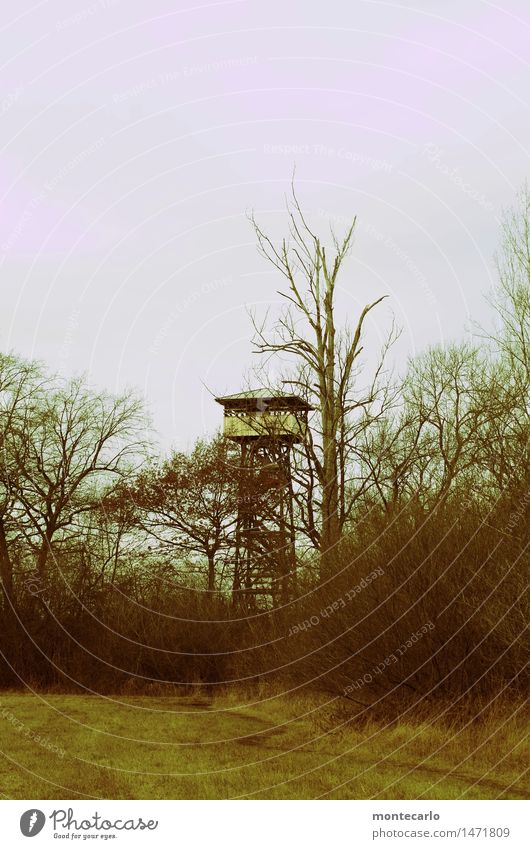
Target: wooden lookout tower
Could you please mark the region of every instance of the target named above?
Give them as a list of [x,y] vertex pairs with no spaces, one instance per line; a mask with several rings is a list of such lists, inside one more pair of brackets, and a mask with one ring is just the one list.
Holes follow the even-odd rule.
[[308,412],[313,409],[305,400],[296,395],[275,393],[265,389],[257,389],[215,399],[224,409],[224,436],[240,446],[239,494],[235,541],[235,560],[233,586],[234,599],[246,607],[253,607],[257,595],[270,595],[274,604],[285,603],[295,589],[296,571],[291,454],[293,444],[304,441],[308,425]]

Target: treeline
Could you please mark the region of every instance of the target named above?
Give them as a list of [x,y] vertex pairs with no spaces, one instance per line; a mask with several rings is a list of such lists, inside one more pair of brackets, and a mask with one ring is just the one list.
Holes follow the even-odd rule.
[[[293,450],[297,562],[287,601],[277,602],[273,555],[246,595],[234,591],[235,529],[241,489],[237,449],[221,437],[199,441],[191,452],[156,458],[142,402],[131,393],[120,397],[94,392],[84,380],[61,381],[39,365],[9,354],[0,355],[0,572],[2,585],[1,684],[157,692],[198,684],[217,686],[259,681],[291,688],[325,688],[334,696],[359,707],[459,699],[470,693],[487,699],[503,692],[523,693],[527,658],[530,484],[530,222],[528,194],[523,193],[519,207],[506,219],[490,330],[471,332],[464,343],[433,348],[410,362],[403,380],[391,382],[382,362],[367,382],[358,365],[363,316],[352,333],[328,326],[315,353],[290,312],[272,343],[258,325],[258,345],[264,353],[303,352],[292,385],[317,408],[308,441]],[[308,228],[309,238],[298,251],[306,264],[309,299],[294,304],[318,339],[320,317],[332,302],[335,279],[327,270],[320,243]],[[285,243],[273,256],[289,281],[288,248]],[[349,247],[349,237],[336,245],[340,261],[330,265],[335,276]],[[312,370],[323,369],[316,397]],[[272,250],[260,230],[260,245]],[[326,354],[332,329],[337,336]]]

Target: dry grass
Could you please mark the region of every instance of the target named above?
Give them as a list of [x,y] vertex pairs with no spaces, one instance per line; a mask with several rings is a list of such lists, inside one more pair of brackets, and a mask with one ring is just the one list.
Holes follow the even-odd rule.
[[56,694],[36,695],[11,692],[0,694],[0,721],[1,735],[0,788],[6,798],[244,798],[278,798],[477,799],[529,797],[524,778],[529,756],[524,744],[526,729],[521,710],[506,703],[481,722],[452,727],[439,721],[409,720],[388,727],[375,722],[331,728],[325,720],[331,709],[319,698],[268,697],[258,692],[224,694],[213,699],[203,694],[189,697],[117,696],[110,698]]

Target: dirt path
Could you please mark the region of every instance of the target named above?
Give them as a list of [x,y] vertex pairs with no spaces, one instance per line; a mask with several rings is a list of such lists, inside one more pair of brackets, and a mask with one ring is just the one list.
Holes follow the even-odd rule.
[[[370,767],[377,769],[398,769],[403,770],[403,774],[421,774],[465,783],[467,787],[475,786],[490,790],[501,796],[508,790],[511,796],[517,794],[520,799],[530,799],[530,790],[517,784],[504,784],[496,780],[467,773],[460,770],[454,770],[414,763],[409,761],[386,759],[374,762],[366,758],[356,758],[356,765]],[[280,740],[276,745],[275,740],[284,733],[284,729],[269,728],[240,738],[237,743],[244,746],[252,746],[265,751],[273,751],[286,752],[285,747],[281,745]],[[259,724],[265,723],[261,718],[235,711],[233,716],[241,719],[252,720]],[[324,752],[302,745],[301,750],[318,754],[324,754]],[[336,757],[336,751],[327,753],[332,757]]]
[[507,790],[512,794],[518,793],[522,799],[530,799],[530,792],[526,789],[514,784],[508,785],[503,784],[494,780],[472,775],[456,770],[451,770],[447,771],[441,768],[414,764],[409,762],[395,761],[389,761],[387,766],[395,766],[406,769],[407,771],[424,773],[449,779],[454,779],[464,782],[469,786],[476,786],[498,791],[502,793]]

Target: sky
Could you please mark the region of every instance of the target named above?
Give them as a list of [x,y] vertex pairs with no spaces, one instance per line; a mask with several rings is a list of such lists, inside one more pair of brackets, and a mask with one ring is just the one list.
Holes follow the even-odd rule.
[[530,7],[526,0],[393,3],[382,0],[267,0],[231,0],[224,2],[109,0],[3,0],[0,27],[0,348],[38,359],[65,376],[85,373],[95,387],[117,393],[132,386],[145,396],[162,446],[183,449],[220,426],[222,411],[213,396],[240,391],[257,357],[252,352],[249,312],[272,319],[280,311],[279,274],[259,255],[248,217],[251,211],[275,240],[286,231],[285,199],[295,166],[297,194],[312,226],[329,242],[329,225],[340,231],[357,215],[355,246],[338,285],[338,321],[353,323],[365,303],[385,294],[389,297],[372,313],[365,332],[368,365],[394,318],[403,331],[392,355],[397,368],[429,346],[461,339],[473,321],[490,320],[484,296],[496,281],[494,259],[503,209],[511,206],[529,171]]

